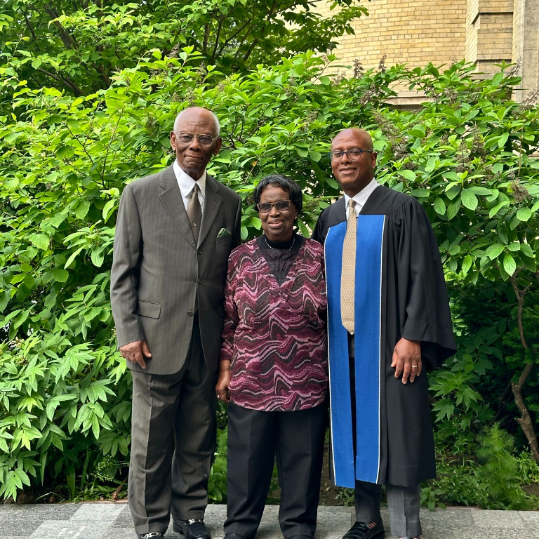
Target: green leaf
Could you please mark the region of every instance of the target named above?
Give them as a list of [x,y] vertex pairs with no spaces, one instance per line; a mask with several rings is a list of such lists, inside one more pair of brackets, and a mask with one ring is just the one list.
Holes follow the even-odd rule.
[[503,201],[501,202],[489,210],[489,218],[491,218],[495,216],[500,210],[502,208],[509,205],[510,204],[509,201]]
[[49,249],[49,239],[47,235],[41,234],[32,234],[29,239],[31,243],[40,249],[45,250]]
[[492,260],[496,259],[504,250],[504,245],[500,244],[497,243],[497,244],[490,245],[486,251],[486,255]]
[[53,216],[49,221],[49,223],[55,227],[57,227],[67,218],[67,214],[63,214],[61,213]]
[[472,190],[468,189],[464,189],[461,194],[461,198],[463,205],[467,208],[471,210],[476,210],[478,204],[478,200],[476,196]]
[[421,138],[425,137],[425,127],[421,124],[417,124],[412,129],[411,127],[410,132],[413,136]]
[[309,157],[310,157],[312,161],[316,162],[320,161],[322,156],[321,153],[320,153],[316,151],[309,151]]
[[520,246],[520,248],[524,255],[531,258],[534,258],[534,253],[532,249],[528,244],[522,243]]
[[530,219],[532,215],[532,211],[528,208],[523,208],[519,209],[516,215],[518,220],[525,222],[529,220]]
[[415,182],[416,178],[416,174],[413,171],[409,170],[403,170],[399,171],[399,173],[402,177],[411,182]]
[[435,199],[434,204],[434,208],[437,213],[441,215],[444,215],[446,211],[446,206],[443,200],[439,197]]
[[461,199],[458,198],[450,203],[448,206],[447,211],[447,216],[448,220],[452,220],[457,214],[458,213],[460,208],[461,208]]
[[468,272],[472,265],[472,258],[470,255],[466,255],[463,260],[462,265],[462,271],[465,276]]
[[508,253],[504,255],[503,263],[504,269],[509,276],[513,275],[516,269],[516,263],[513,257]]
[[86,200],[83,200],[78,206],[75,212],[76,217],[79,219],[84,219],[88,212],[90,207],[90,202]]
[[420,188],[412,191],[411,193],[414,197],[421,198],[429,197],[431,193],[430,190],[422,188]]
[[97,267],[101,267],[103,263],[104,259],[104,255],[101,248],[100,248],[93,250],[91,253],[91,259],[93,264]]
[[69,276],[69,274],[67,270],[63,269],[54,269],[52,273],[53,279],[58,282],[64,283],[68,280]]
[[484,187],[478,186],[470,186],[468,189],[477,195],[484,195],[488,196],[492,195],[492,190],[489,189]]

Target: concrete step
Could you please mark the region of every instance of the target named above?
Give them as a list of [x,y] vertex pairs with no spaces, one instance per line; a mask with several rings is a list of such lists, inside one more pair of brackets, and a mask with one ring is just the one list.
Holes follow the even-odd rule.
[[[0,505],[0,538],[63,539],[113,539],[136,538],[129,509],[125,502],[87,502],[78,504]],[[473,539],[538,538],[539,512],[484,510],[465,508],[449,508],[444,510],[439,509],[432,512],[422,508],[421,515],[424,538]],[[318,525],[316,538],[341,538],[354,522],[353,508],[321,506],[318,512]],[[258,539],[283,538],[278,521],[279,507],[267,505],[257,535]],[[213,538],[223,538],[223,523],[226,517],[226,505],[209,505],[205,520]],[[165,538],[184,538],[172,530],[172,521]],[[382,516],[384,523],[389,524],[388,509],[383,507]],[[395,538],[388,534],[386,538]]]

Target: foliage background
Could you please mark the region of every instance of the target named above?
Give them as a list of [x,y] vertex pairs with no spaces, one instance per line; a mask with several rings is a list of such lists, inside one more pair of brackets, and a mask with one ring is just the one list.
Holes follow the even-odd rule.
[[[461,62],[441,72],[433,65],[411,70],[403,66],[364,72],[358,68],[350,80],[329,76],[327,59],[302,50],[306,44],[284,47],[290,53],[279,61],[275,40],[301,39],[276,28],[273,41],[255,46],[243,64],[235,63],[243,44],[226,45],[215,66],[198,39],[169,21],[165,13],[149,30],[147,14],[126,3],[109,15],[91,13],[93,3],[55,19],[65,31],[73,27],[79,49],[68,48],[60,30],[37,16],[29,2],[6,2],[11,11],[0,12],[0,24],[18,39],[1,43],[4,61],[0,66],[0,358],[0,496],[16,498],[22,490],[80,498],[122,494],[130,439],[131,379],[117,351],[108,293],[115,219],[120,195],[126,183],[166,167],[172,160],[168,136],[176,114],[189,104],[211,108],[221,120],[224,146],[209,170],[243,197],[242,239],[260,235],[260,223],[253,206],[252,191],[262,175],[277,172],[289,175],[303,187],[307,200],[298,227],[307,236],[321,210],[339,193],[326,156],[331,138],[343,127],[361,125],[370,131],[379,154],[377,176],[381,183],[416,196],[427,211],[437,236],[450,294],[459,351],[444,369],[430,375],[440,475],[422,489],[423,502],[431,508],[444,501],[495,508],[526,508],[536,504],[524,495],[520,484],[538,482],[537,404],[538,320],[538,158],[538,106],[511,102],[511,88],[519,81],[504,67],[491,79],[473,78],[473,68]],[[397,110],[386,104],[396,82],[424,91],[431,100],[414,112]],[[155,47],[123,41],[122,63],[105,58],[116,47],[113,28],[124,28],[127,36],[156,33]],[[210,488],[213,500],[224,498],[225,435],[223,430]],[[14,21],[29,27],[19,16],[25,9],[37,39],[22,35]],[[220,26],[213,11],[207,24]],[[254,64],[265,56],[275,64]],[[39,71],[45,64],[57,78]],[[183,38],[171,41],[174,27]]]

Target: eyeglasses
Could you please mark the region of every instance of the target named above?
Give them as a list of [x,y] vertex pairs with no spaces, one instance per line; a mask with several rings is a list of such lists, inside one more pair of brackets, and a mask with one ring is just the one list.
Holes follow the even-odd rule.
[[210,135],[206,134],[201,134],[181,132],[176,134],[176,139],[179,143],[184,144],[190,144],[193,140],[194,136],[198,140],[201,145],[207,147],[211,146],[220,136],[214,138]]
[[336,150],[329,152],[329,156],[332,161],[339,161],[345,154],[349,160],[354,161],[359,160],[364,152],[373,153],[373,151],[369,150],[362,149],[356,148],[346,150]]
[[288,200],[279,200],[273,203],[257,203],[256,207],[260,213],[267,213],[271,212],[273,206],[277,211],[281,212],[286,210],[290,208],[292,201]]

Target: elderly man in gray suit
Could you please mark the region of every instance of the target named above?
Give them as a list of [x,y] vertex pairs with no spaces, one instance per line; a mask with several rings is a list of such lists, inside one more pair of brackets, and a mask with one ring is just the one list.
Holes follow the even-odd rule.
[[182,111],[176,119],[170,139],[177,158],[172,166],[158,173],[138,180],[126,186],[122,195],[116,229],[111,280],[111,298],[119,349],[131,369],[133,381],[132,436],[128,497],[136,531],[140,538],[163,538],[172,512],[174,530],[189,538],[210,538],[203,521],[207,500],[207,486],[215,444],[215,383],[224,313],[223,297],[229,252],[240,243],[241,198],[206,173],[207,163],[220,151],[219,123],[215,115],[206,109],[192,107]]

